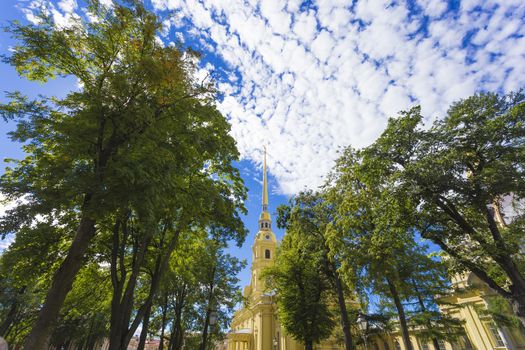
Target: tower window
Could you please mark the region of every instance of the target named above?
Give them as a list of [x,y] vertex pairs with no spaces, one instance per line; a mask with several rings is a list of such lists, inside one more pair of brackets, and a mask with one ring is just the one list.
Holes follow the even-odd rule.
[[266,259],[270,259],[270,253],[271,255],[270,250],[266,249],[265,252],[265,257]]

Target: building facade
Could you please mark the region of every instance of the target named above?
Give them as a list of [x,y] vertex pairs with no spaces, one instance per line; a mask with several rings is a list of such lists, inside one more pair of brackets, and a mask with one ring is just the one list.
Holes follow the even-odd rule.
[[[263,182],[262,211],[259,218],[258,229],[252,248],[251,283],[244,288],[243,295],[246,301],[244,307],[235,313],[225,344],[221,344],[221,349],[234,350],[303,350],[304,346],[286,334],[279,322],[275,300],[275,295],[268,294],[262,272],[267,267],[273,264],[278,242],[272,230],[272,223],[268,208],[268,190],[266,168],[266,152],[263,167]],[[525,350],[525,332],[520,329],[501,328],[488,316],[480,312],[486,305],[486,297],[491,295],[491,291],[471,274],[466,274],[453,279],[454,286],[466,291],[455,295],[448,301],[458,305],[453,307],[443,307],[442,311],[464,321],[465,335],[454,343],[440,342],[440,350]],[[399,332],[392,333],[376,335],[367,340],[366,344],[358,348],[367,350],[406,350]],[[418,338],[417,331],[411,331],[411,341],[413,350],[434,350],[433,345]],[[343,345],[330,339],[314,346],[319,350],[344,349]]]

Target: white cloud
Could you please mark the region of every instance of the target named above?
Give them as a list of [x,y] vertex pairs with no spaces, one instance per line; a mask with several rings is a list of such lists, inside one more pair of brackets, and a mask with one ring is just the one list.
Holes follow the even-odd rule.
[[77,4],[76,0],[62,0],[58,2],[58,6],[63,12],[67,13],[71,13],[77,8]]
[[447,1],[443,0],[422,0],[418,1],[419,4],[423,9],[426,14],[430,16],[437,17],[441,16],[446,10],[448,6]]
[[[347,0],[315,0],[311,6],[299,0],[152,0],[153,6],[160,10],[176,10],[176,15],[164,28],[171,28],[165,41],[199,41],[213,60],[215,55],[225,63],[214,65],[220,70],[227,66],[226,78],[217,85],[225,97],[218,107],[232,122],[232,135],[236,138],[242,157],[260,163],[262,145],[267,143],[270,154],[268,167],[278,181],[282,192],[289,194],[321,184],[323,176],[330,170],[338,148],[350,144],[356,147],[368,145],[381,133],[388,117],[415,104],[421,104],[427,121],[443,115],[452,102],[480,90],[509,91],[523,87],[525,80],[525,1],[462,0],[458,9],[443,0],[418,0],[414,2],[386,0],[357,1],[350,7]],[[61,0],[59,6],[50,8],[66,18],[77,4],[74,0]],[[184,37],[174,29],[190,21],[193,27],[184,27]]]
[[102,5],[106,7],[111,8],[113,7],[113,1],[111,0],[99,0]]
[[[38,24],[42,21],[38,16],[39,13],[43,13],[51,16],[57,28],[66,28],[70,26],[79,19],[79,14],[75,13],[78,8],[77,0],[62,0],[57,2],[56,5],[50,1],[46,0],[31,0],[26,6],[21,9],[28,21],[34,24]],[[90,14],[87,14],[89,19]],[[106,2],[112,0],[105,0]]]
[[315,36],[317,31],[317,22],[315,17],[315,13],[312,9],[311,11],[300,13],[298,14],[293,27],[293,31],[295,35],[297,35],[300,40],[304,43],[308,45],[312,40]]

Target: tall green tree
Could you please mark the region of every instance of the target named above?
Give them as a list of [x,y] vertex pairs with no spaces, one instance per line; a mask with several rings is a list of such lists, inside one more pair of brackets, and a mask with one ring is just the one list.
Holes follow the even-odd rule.
[[300,241],[301,248],[309,252],[311,256],[322,269],[321,271],[333,292],[336,299],[339,310],[339,318],[345,346],[345,349],[349,350],[353,349],[353,344],[351,330],[351,324],[347,305],[349,301],[354,301],[354,296],[350,294],[348,288],[341,278],[339,268],[341,264],[337,259],[336,255],[330,253],[330,248],[326,237],[328,228],[334,219],[335,210],[324,197],[324,193],[320,192],[316,193],[310,191],[300,193],[290,201],[290,206],[280,206],[278,209],[278,224],[280,227],[301,232]]
[[[341,263],[341,272],[348,284],[354,286],[363,295],[369,290],[375,294],[391,298],[397,312],[403,341],[406,349],[412,349],[409,334],[409,328],[406,311],[403,301],[403,281],[399,273],[399,268],[406,256],[406,249],[414,244],[413,235],[413,228],[415,224],[411,203],[406,196],[390,196],[388,191],[390,184],[381,178],[377,167],[363,167],[361,154],[350,147],[344,150],[328,180],[327,189],[327,197],[336,212],[327,236],[331,254]],[[362,295],[362,300],[368,297]]]
[[[2,176],[0,190],[10,199],[24,198],[26,202],[8,213],[0,222],[2,232],[16,232],[31,225],[36,216],[74,216],[75,225],[71,234],[71,243],[54,274],[38,317],[24,344],[27,349],[46,349],[60,310],[78,272],[84,266],[86,253],[94,237],[101,230],[100,223],[124,209],[141,208],[146,216],[168,206],[169,197],[195,185],[191,176],[206,178],[215,184],[211,210],[222,209],[221,214],[230,214],[236,228],[227,227],[223,232],[240,239],[245,234],[235,209],[241,207],[244,189],[238,173],[230,164],[238,155],[234,140],[228,135],[229,124],[214,106],[214,93],[210,86],[198,84],[194,79],[195,54],[176,47],[164,47],[154,38],[161,27],[160,21],[137,1],[117,3],[110,10],[95,0],[89,0],[90,20],[85,16],[75,17],[69,25],[60,27],[44,12],[38,25],[25,25],[15,22],[8,29],[19,43],[6,61],[14,66],[21,75],[31,80],[44,81],[57,75],[76,77],[81,88],[68,94],[64,99],[48,98],[30,100],[19,93],[10,94],[11,102],[0,106],[0,116],[18,122],[18,129],[11,134],[12,140],[23,142],[27,157],[19,161]],[[196,208],[198,203],[188,196],[192,208]],[[201,191],[210,189],[197,186]],[[204,195],[196,200],[203,201]]]
[[332,313],[329,306],[330,299],[330,287],[315,256],[315,251],[313,252],[301,244],[301,237],[302,233],[296,226],[292,225],[288,227],[287,233],[282,242],[277,253],[274,266],[265,269],[264,275],[268,280],[268,287],[275,292],[279,319],[288,334],[305,345],[305,350],[312,350],[314,344],[330,336],[335,325]]
[[[444,340],[451,342],[456,340],[465,333],[462,321],[449,315],[445,314],[440,310],[440,306],[445,304],[444,300],[455,292],[450,284],[449,275],[444,264],[440,261],[432,259],[426,254],[426,247],[419,245],[408,251],[406,262],[400,272],[405,284],[405,294],[404,292],[405,304],[409,311],[411,327],[418,330],[418,336],[424,341],[431,341],[435,350],[440,350],[439,341]],[[449,302],[448,306],[452,306]]]
[[[234,306],[242,301],[241,291],[237,284],[240,280],[236,277],[246,263],[224,252],[225,244],[212,238],[204,241],[197,265],[196,271],[199,284],[199,296],[197,306],[197,311],[201,316],[199,319],[198,329],[201,334],[200,350],[210,350],[214,348],[213,340],[221,340],[223,329],[228,326],[229,315],[233,313]],[[211,316],[215,317],[215,324],[211,323]]]
[[53,223],[54,217],[40,219],[30,227],[25,227],[18,231],[13,242],[0,256],[0,335],[13,344],[19,343],[27,334],[38,313],[38,307],[42,302],[45,291],[49,286],[52,275],[57,267],[57,256],[63,256],[67,250],[67,247],[70,243],[70,238],[67,234],[70,228],[67,224],[60,228],[55,227]]
[[525,325],[525,260],[523,252],[523,233],[525,229],[525,214],[522,209],[513,219],[504,217],[504,203],[519,206],[525,195],[525,106],[523,93],[513,93],[504,95],[481,93],[455,103],[450,107],[445,118],[436,122],[429,131],[422,128],[423,119],[419,106],[402,113],[395,119],[390,119],[386,129],[376,142],[365,151],[366,162],[380,169],[382,176],[397,180],[390,190],[394,193],[404,193],[409,195],[418,206],[422,224],[420,228],[423,236],[438,245],[456,263],[457,271],[470,271],[511,304],[515,313]]

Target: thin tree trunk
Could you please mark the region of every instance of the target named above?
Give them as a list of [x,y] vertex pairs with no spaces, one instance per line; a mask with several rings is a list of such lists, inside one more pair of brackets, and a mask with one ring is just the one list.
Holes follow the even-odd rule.
[[395,285],[387,276],[386,280],[391,294],[394,300],[395,305],[398,312],[403,341],[406,349],[408,350],[412,350],[412,345],[411,343],[407,325],[405,311],[400,299],[399,294]]
[[343,286],[341,280],[336,272],[334,272],[335,282],[338,297],[338,301],[341,317],[341,325],[344,336],[345,346],[345,350],[353,350],[353,344],[350,329],[350,327],[344,294]]
[[142,324],[143,326],[141,332],[138,346],[137,350],[144,350],[148,332],[149,328],[149,323],[151,311],[151,305],[149,305],[145,313]]
[[216,270],[217,266],[215,265],[212,270],[211,272],[211,276],[209,284],[209,290],[207,302],[208,303],[206,311],[205,320],[202,335],[202,341],[201,345],[200,350],[205,350],[206,348],[207,342],[208,330],[210,318],[212,302],[214,296],[215,278]]
[[81,350],[90,348],[89,347],[89,345],[91,341],[94,324],[95,324],[96,314],[91,318],[87,336],[85,340],[82,344],[81,346]]
[[206,350],[209,323],[211,310],[208,308],[206,312],[204,324],[203,329],[202,338],[202,342],[200,348],[200,350]]
[[[138,276],[139,268],[143,264],[146,246],[143,245],[143,250],[138,252],[133,269],[132,273],[128,280],[124,294],[122,297],[122,302],[114,301],[120,304],[117,308],[115,317],[118,321],[118,325],[111,325],[116,329],[111,333],[109,350],[126,350],[127,346],[136,330],[142,321],[147,310],[151,305],[154,298],[157,292],[161,277],[168,265],[169,259],[177,244],[181,229],[173,233],[174,234],[165,250],[161,248],[156,260],[149,293],[144,303],[138,310],[133,321],[130,325],[130,321],[133,305],[134,288],[136,284]],[[166,224],[163,235],[166,233],[168,225]],[[114,316],[112,310],[112,317]]]
[[[512,284],[510,288],[511,295],[510,299],[513,310],[524,326],[525,326],[525,278],[524,276],[509,253],[509,250],[505,241],[502,236],[497,223],[491,210],[487,207],[485,207],[485,213],[489,228],[498,251],[493,258],[501,267],[504,270]],[[498,206],[495,207],[497,211]]]
[[[83,258],[91,240],[95,234],[95,220],[84,214],[80,222],[74,239],[66,257],[59,268],[54,275],[51,286],[48,292],[43,305],[39,313],[38,318],[31,331],[24,341],[24,349],[39,350],[46,350],[48,346],[53,328],[61,307],[68,293],[72,287],[73,280],[83,264]],[[83,208],[88,207],[91,196],[86,196],[84,202]]]
[[[150,230],[142,239],[143,240],[134,242],[133,247],[131,273],[128,279],[124,261],[127,242],[130,235],[128,231],[128,227],[129,211],[123,219],[117,219],[113,235],[112,257],[111,268],[113,288],[113,293],[111,309],[110,345],[109,350],[123,350],[127,348],[126,336],[129,331],[128,327],[133,309],[135,287],[139,277],[139,271],[145,260],[146,251],[153,234]],[[120,241],[119,227],[122,226],[122,241]],[[120,270],[120,280],[117,276],[117,265]],[[124,284],[127,286],[124,290]]]
[[[118,350],[120,346],[120,342],[123,324],[122,319],[124,313],[122,311],[121,299],[127,273],[124,263],[124,246],[127,241],[127,230],[123,228],[122,241],[121,244],[120,235],[121,226],[123,226],[128,219],[128,214],[124,217],[117,217],[113,230],[113,236],[111,260],[110,268],[113,292],[111,303],[110,325],[109,344],[108,349]],[[133,253],[137,253],[135,249]]]
[[[164,270],[163,267],[165,266],[161,263],[162,259],[162,256],[157,258],[156,264],[154,269],[154,273],[152,277],[150,290],[145,302],[139,309],[135,318],[129,327],[127,331],[123,340],[123,346],[122,350],[125,350],[131,339],[136,330],[145,316],[147,311],[152,307],[153,299],[156,295],[161,276]],[[127,317],[128,321],[131,317]]]
[[144,304],[139,309],[134,320],[129,327],[128,331],[125,334],[122,350],[126,350],[129,343],[133,335],[140,324],[148,307],[151,307],[153,299],[156,295],[160,282],[162,276],[167,267],[168,267],[169,259],[177,244],[181,229],[175,232],[164,254],[160,254],[156,261],[156,263],[152,277],[150,290],[147,298]]
[[509,301],[511,305],[514,312],[521,322],[524,328],[525,328],[525,291],[521,291],[513,285],[511,285],[510,288],[512,297],[506,299],[510,300]]
[[169,339],[168,350],[174,350],[175,346],[175,323],[173,323],[171,329],[170,337]]
[[[422,298],[416,282],[413,278],[412,280],[412,284],[416,293],[418,301],[419,307],[420,305],[421,312],[425,313],[427,311],[424,302]],[[432,340],[433,346],[435,350],[440,350],[439,346],[439,342],[437,338],[433,336]],[[427,330],[432,330],[432,326],[430,322],[430,321],[427,320],[426,324]]]
[[[485,217],[493,242],[488,243],[486,239],[481,237],[476,231],[459,212],[451,202],[445,198],[437,198],[435,203],[460,227],[474,237],[482,247],[487,254],[500,266],[507,276],[511,283],[510,293],[489,277],[486,271],[479,268],[472,262],[460,256],[455,250],[450,248],[446,243],[434,237],[431,239],[437,244],[446,252],[453,257],[460,263],[465,266],[491,288],[511,303],[514,312],[525,328],[525,278],[520,271],[515,262],[511,257],[507,245],[500,232],[492,210],[484,205]],[[492,249],[495,245],[497,249]]]
[[172,329],[172,332],[169,350],[182,350],[183,340],[182,317],[182,313],[185,305],[186,291],[187,286],[183,285],[182,289],[177,296],[175,307],[175,318]]
[[164,350],[164,337],[166,324],[167,310],[168,307],[167,302],[167,294],[165,293],[164,295],[162,309],[161,328],[160,338],[160,342],[158,350]]
[[[8,330],[12,323],[14,322],[16,314],[18,310],[18,301],[15,296],[15,300],[12,303],[10,307],[9,311],[6,316],[6,318],[2,324],[0,324],[0,336],[6,336]],[[20,291],[18,293],[17,291],[17,296],[24,293],[26,287],[22,287]]]

